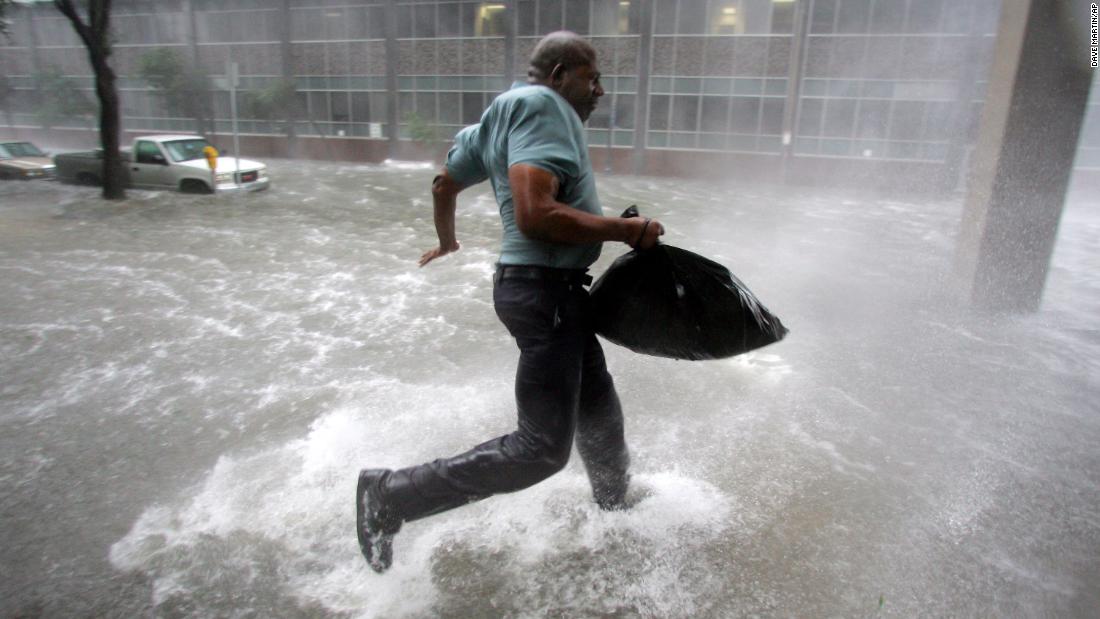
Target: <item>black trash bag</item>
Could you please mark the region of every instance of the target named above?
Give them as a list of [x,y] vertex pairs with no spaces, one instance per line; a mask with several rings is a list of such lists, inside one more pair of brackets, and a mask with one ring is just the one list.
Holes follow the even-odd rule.
[[[595,283],[590,290],[596,332],[610,341],[640,353],[677,359],[702,360],[726,358],[756,349],[781,340],[788,331],[728,269],[713,261],[692,252],[664,244],[645,250],[634,250],[618,258]],[[624,211],[623,217],[637,216],[636,207]]]

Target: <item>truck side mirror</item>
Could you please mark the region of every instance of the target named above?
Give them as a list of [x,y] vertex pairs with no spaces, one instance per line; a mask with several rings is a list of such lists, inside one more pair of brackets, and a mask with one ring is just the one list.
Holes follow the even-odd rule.
[[167,162],[163,155],[159,154],[154,154],[150,157],[152,162],[158,164],[163,165],[167,165]]

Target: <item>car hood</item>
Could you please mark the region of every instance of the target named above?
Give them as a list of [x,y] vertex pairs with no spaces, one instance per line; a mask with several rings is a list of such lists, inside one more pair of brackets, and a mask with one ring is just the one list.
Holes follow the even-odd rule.
[[[237,158],[233,157],[223,157],[219,156],[217,160],[216,172],[220,174],[227,173],[234,173],[237,169]],[[244,159],[239,159],[239,170],[244,171],[256,170],[267,168],[263,163]],[[205,171],[209,171],[209,166],[205,159],[199,160],[191,160],[179,163],[179,165],[191,167]]]
[[21,157],[17,158],[0,160],[0,165],[4,165],[26,170],[43,169],[49,169],[55,167],[53,162],[48,157]]

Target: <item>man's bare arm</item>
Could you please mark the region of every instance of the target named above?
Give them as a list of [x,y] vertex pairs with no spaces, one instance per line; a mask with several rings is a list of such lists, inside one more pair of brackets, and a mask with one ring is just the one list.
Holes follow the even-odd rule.
[[457,195],[464,188],[458,183],[451,179],[444,168],[440,174],[433,179],[432,190],[434,213],[434,221],[439,241],[439,246],[424,253],[419,260],[419,266],[424,266],[434,259],[459,250],[460,246],[456,238],[455,229],[455,216],[457,204]]
[[532,239],[561,244],[587,244],[608,241],[620,241],[639,248],[647,249],[655,245],[659,236],[664,233],[663,227],[658,221],[639,218],[627,219],[589,214],[557,201],[558,179],[554,174],[537,166],[517,164],[509,167],[509,180],[513,196],[514,212],[517,226],[524,235]]

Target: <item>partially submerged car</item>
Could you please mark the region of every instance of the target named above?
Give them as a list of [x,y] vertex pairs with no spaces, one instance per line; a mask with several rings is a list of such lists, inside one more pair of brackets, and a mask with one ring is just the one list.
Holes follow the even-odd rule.
[[[216,156],[216,169],[212,170],[206,153],[210,144],[199,135],[151,135],[135,138],[132,148],[120,149],[123,181],[126,186],[142,188],[166,188],[195,193],[234,191],[254,191],[266,189],[270,183],[264,163],[227,156]],[[90,151],[58,154],[54,158],[59,179],[84,184],[102,184],[103,155],[101,150]]]
[[54,178],[56,169],[55,165],[48,155],[30,142],[12,140],[10,141],[0,141],[0,179],[20,179],[25,180],[43,178]]

